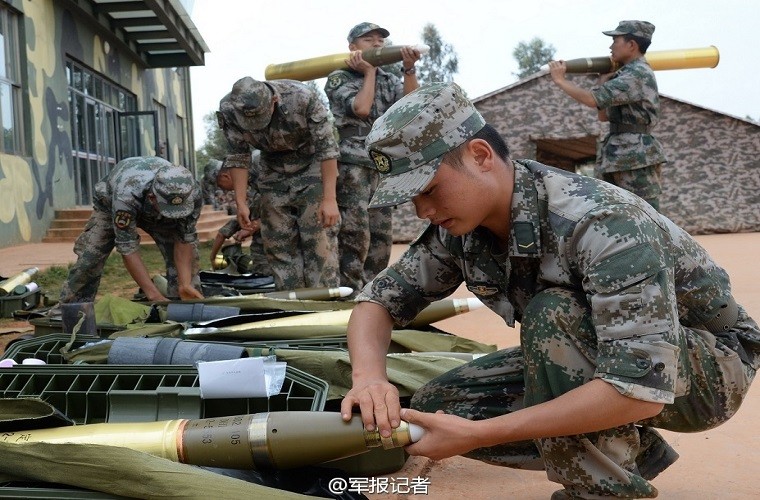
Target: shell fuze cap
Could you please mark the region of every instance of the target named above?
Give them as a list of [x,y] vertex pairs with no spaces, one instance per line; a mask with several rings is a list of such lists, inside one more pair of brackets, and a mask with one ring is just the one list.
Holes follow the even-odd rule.
[[195,201],[194,194],[195,182],[190,171],[183,167],[174,165],[169,165],[159,169],[156,173],[150,190],[155,195],[159,211],[162,216],[173,219],[187,217],[193,212]]
[[643,38],[651,41],[655,29],[654,25],[646,21],[632,20],[624,20],[619,22],[619,24],[616,29],[609,31],[603,31],[603,34],[608,36],[631,35]]
[[272,114],[272,101],[274,97],[274,91],[264,82],[255,80],[250,77],[245,77],[234,83],[230,93],[220,102],[220,110],[226,118],[233,115],[237,126],[244,130],[259,130],[264,128],[269,124]]
[[456,83],[434,83],[419,88],[396,102],[376,121],[366,139],[366,150],[381,175],[381,180],[370,203],[371,208],[391,206],[406,202],[421,192],[433,178],[445,154],[462,144],[483,128],[486,122]]
[[347,39],[350,44],[356,39],[372,31],[378,31],[385,38],[389,37],[390,32],[376,24],[367,22],[362,22],[353,27],[349,32]]

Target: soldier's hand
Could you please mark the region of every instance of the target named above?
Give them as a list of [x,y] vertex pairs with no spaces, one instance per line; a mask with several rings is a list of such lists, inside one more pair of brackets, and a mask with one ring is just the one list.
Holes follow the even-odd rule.
[[248,206],[237,206],[237,218],[238,224],[242,227],[240,228],[251,230],[250,210]]
[[561,81],[565,79],[566,71],[567,69],[565,61],[561,60],[559,61],[551,61],[548,63],[550,74],[552,79],[555,83]]
[[434,460],[438,460],[464,454],[474,449],[483,446],[479,443],[478,432],[479,428],[477,423],[461,417],[444,413],[440,410],[435,413],[426,413],[410,409],[401,409],[401,418],[406,422],[418,425],[425,431],[420,440],[404,449],[411,455],[421,455]]
[[164,295],[157,291],[155,293],[147,292],[146,293],[146,299],[150,302],[164,302],[169,300],[164,296]]
[[346,64],[352,69],[356,71],[366,75],[367,73],[375,71],[376,69],[372,64],[363,59],[362,51],[357,50],[351,52],[349,58],[345,60]]
[[200,299],[204,298],[203,294],[191,285],[183,285],[178,287],[178,292],[181,300]]
[[401,51],[403,68],[407,69],[412,67],[421,57],[421,53],[416,49],[411,46],[405,46],[401,48]]
[[340,216],[336,200],[334,199],[328,200],[324,198],[320,205],[320,209],[318,215],[318,221],[324,228],[331,227],[339,222]]
[[233,236],[234,240],[239,243],[244,241],[252,235],[258,228],[258,220],[251,221],[254,230],[248,230],[242,229],[236,232]]
[[341,413],[344,421],[350,420],[353,407],[358,406],[361,412],[361,418],[365,428],[370,431],[378,429],[383,437],[390,437],[392,428],[396,428],[400,423],[400,405],[398,389],[385,379],[377,379],[364,382],[355,383],[351,390],[347,393],[341,403]]

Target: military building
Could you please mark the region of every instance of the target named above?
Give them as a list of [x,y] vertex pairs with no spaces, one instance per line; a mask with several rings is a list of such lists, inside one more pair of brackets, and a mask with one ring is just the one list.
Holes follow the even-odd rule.
[[43,240],[58,210],[74,207],[91,207],[94,184],[122,158],[141,155],[157,155],[195,171],[189,67],[203,64],[208,48],[179,0],[0,0],[0,126],[3,136],[0,144],[0,247]]

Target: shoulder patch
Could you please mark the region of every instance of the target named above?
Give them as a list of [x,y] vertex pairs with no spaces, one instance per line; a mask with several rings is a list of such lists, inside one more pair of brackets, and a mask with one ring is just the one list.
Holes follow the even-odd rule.
[[123,229],[128,228],[132,221],[132,215],[130,212],[123,210],[117,210],[114,216],[114,225],[119,229]]
[[335,89],[339,87],[343,84],[348,80],[347,76],[342,72],[336,72],[328,77],[327,86],[330,89]]
[[538,254],[538,248],[535,239],[533,223],[520,221],[520,222],[513,222],[513,232],[516,240],[517,250],[519,254]]

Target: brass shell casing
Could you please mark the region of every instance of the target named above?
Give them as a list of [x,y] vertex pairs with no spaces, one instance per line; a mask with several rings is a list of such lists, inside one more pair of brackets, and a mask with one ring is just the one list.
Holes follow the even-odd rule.
[[25,270],[0,282],[0,296],[5,296],[10,294],[13,292],[14,288],[20,285],[25,285],[31,282],[32,278],[39,270],[36,266]]
[[[304,81],[325,77],[335,70],[349,68],[345,61],[350,58],[350,53],[339,53],[278,64],[269,64],[264,71],[266,80],[283,79],[290,79]],[[402,61],[401,50],[402,46],[387,46],[379,48],[368,49],[362,52],[363,59],[375,66],[379,66]]]
[[[645,59],[653,70],[666,70],[700,68],[713,68],[718,65],[720,57],[718,49],[714,46],[710,47],[647,52]],[[608,57],[593,57],[566,60],[567,73],[593,73],[604,74],[617,70],[619,66]]]
[[219,270],[227,268],[229,265],[229,263],[224,255],[220,254],[217,254],[214,259],[212,266],[213,270]]
[[1,433],[0,441],[20,443],[37,442],[86,444],[124,447],[182,463],[223,468],[250,469],[285,469],[318,464],[363,453],[374,447],[382,446],[387,449],[405,446],[413,441],[408,423],[402,422],[389,438],[382,438],[377,431],[365,431],[360,418],[354,417],[348,422],[343,421],[340,414],[332,412],[283,411],[190,420],[186,419],[141,423],[107,423]]
[[37,442],[87,444],[117,446],[140,451],[177,462],[180,458],[178,443],[182,442],[182,427],[188,420],[181,419],[167,421],[132,423],[104,423],[21,431],[2,434],[2,440],[6,442]]

